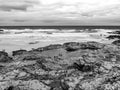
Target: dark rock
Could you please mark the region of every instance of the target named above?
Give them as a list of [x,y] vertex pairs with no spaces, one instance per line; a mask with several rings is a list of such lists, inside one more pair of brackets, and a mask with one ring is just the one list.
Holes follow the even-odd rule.
[[94,66],[92,65],[87,65],[74,63],[73,66],[73,68],[77,69],[83,72],[87,72],[94,71]]
[[7,88],[3,90],[19,90],[21,89],[17,86],[10,86]]
[[28,51],[26,50],[16,50],[18,51],[13,51],[12,54],[13,56],[18,55],[20,55]]
[[120,35],[110,35],[107,37],[105,38],[112,39],[120,39]]
[[48,62],[44,59],[46,58],[41,57],[41,59],[37,60],[37,63],[40,68],[46,71],[50,71],[51,69],[46,66],[45,67],[45,63],[46,63]]
[[3,32],[5,30],[0,29],[0,32]]
[[74,51],[79,50],[79,48],[75,48],[75,47],[68,46],[66,49],[66,51],[70,52]]
[[3,51],[0,51],[0,62],[11,62],[12,60],[12,58],[7,55],[9,54]]
[[29,42],[30,46],[32,44],[38,44],[39,42],[40,41],[36,41],[34,42]]
[[62,48],[62,45],[60,44],[53,44],[55,45],[50,45],[45,47],[41,47],[36,49],[31,50],[33,51],[40,51],[38,52],[44,51],[57,49]]
[[27,61],[32,60],[30,61],[35,60],[41,60],[42,57],[35,55],[27,55],[29,56],[25,56],[23,59],[23,61]]
[[74,42],[67,42],[69,43],[64,43],[63,46],[67,51],[75,51],[79,49],[80,49],[80,43]]
[[96,42],[90,42],[82,43],[74,42],[70,42],[68,43],[64,43],[63,46],[66,50],[71,52],[74,51],[81,49],[85,49],[83,50],[87,49],[92,50],[97,50],[103,48],[104,45]]
[[60,44],[56,44],[54,45],[50,45],[43,48],[44,51],[49,50],[58,49],[62,47],[62,45]]
[[120,31],[115,31],[111,32],[107,32],[109,33],[112,34],[120,34]]
[[112,44],[120,46],[120,40],[115,40],[117,41],[113,41]]
[[85,90],[83,89],[80,87],[79,88],[79,84],[77,84],[74,89],[75,90]]
[[81,49],[86,49],[93,50],[97,50],[103,48],[104,45],[101,44],[96,42],[89,42],[81,44]]
[[49,90],[69,90],[69,85],[68,85],[64,82],[63,82],[60,80],[56,80],[52,82],[48,85],[52,88]]
[[120,78],[120,76],[111,76],[113,77],[108,77],[105,81],[104,83],[108,83],[112,84],[117,82]]

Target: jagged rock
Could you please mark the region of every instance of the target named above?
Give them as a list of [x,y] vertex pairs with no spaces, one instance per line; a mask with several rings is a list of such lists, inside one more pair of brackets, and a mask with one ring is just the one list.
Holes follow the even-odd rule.
[[26,50],[16,50],[18,51],[13,51],[12,54],[13,56],[18,55],[20,55],[28,51]]
[[12,58],[7,55],[9,54],[3,51],[0,51],[0,62],[4,62],[3,63],[7,62],[11,62],[12,60]]

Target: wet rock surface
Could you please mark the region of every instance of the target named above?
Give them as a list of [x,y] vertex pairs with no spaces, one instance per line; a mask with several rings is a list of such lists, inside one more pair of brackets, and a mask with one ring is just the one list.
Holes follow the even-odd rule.
[[[119,90],[120,88],[120,47],[116,45],[110,44],[104,44],[96,42],[81,42],[83,43],[75,42],[67,42],[69,43],[65,43],[62,45],[51,45],[46,47],[38,48],[33,50],[27,51],[15,51],[13,57],[11,58],[9,56],[6,52],[1,51],[0,54],[0,84],[0,90]],[[11,61],[12,58],[12,62],[8,62],[9,60]],[[2,63],[5,62],[7,63]]]
[[4,51],[0,51],[0,62],[4,63],[7,62],[11,62],[12,60],[12,58],[8,56],[8,53]]
[[120,35],[110,35],[106,38],[111,39],[120,39]]
[[107,32],[111,34],[105,38],[108,38],[109,40],[113,40],[112,44],[119,46],[120,46],[120,31],[119,30],[117,31]]
[[18,51],[13,51],[12,54],[13,56],[18,55],[20,55],[28,51],[26,50],[16,50]]
[[107,33],[114,34],[120,34],[120,31],[111,31],[113,32],[109,32]]
[[115,45],[120,45],[120,40],[116,40],[111,43]]

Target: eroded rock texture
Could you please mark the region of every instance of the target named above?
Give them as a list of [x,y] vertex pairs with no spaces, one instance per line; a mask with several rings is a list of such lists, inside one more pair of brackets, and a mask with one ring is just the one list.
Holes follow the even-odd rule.
[[120,47],[115,45],[106,45],[101,43],[93,42],[85,42],[81,43],[75,42],[67,42],[69,43],[65,43],[62,45],[52,45],[36,49],[30,51],[22,50],[14,51],[13,53],[13,57],[12,62],[8,62],[6,61],[11,61],[11,59],[6,52],[0,52],[0,70],[1,68],[0,75],[0,90],[120,90]]

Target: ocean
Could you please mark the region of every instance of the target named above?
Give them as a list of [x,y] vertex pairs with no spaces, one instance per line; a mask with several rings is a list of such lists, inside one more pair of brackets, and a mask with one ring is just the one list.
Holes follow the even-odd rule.
[[52,44],[61,44],[67,42],[79,42],[94,41],[104,43],[110,44],[113,40],[110,40],[106,38],[106,37],[110,35],[109,31],[110,32],[117,30],[120,30],[120,26],[0,26],[0,50],[6,50],[8,52],[12,52],[14,50],[24,49],[29,50],[33,48],[36,48],[46,46]]

